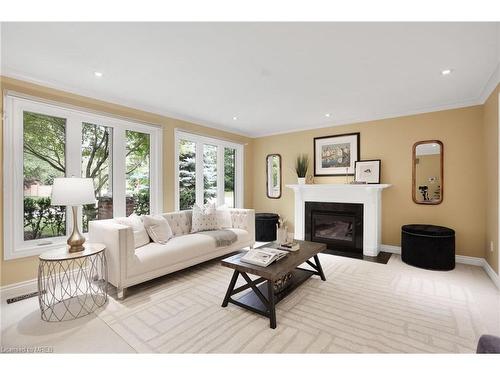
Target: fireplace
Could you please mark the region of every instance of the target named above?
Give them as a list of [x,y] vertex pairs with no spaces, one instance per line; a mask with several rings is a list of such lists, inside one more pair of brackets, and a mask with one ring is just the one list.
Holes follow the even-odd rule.
[[346,251],[359,254],[363,254],[363,204],[351,203],[315,202],[305,202],[305,239],[311,241],[325,243],[328,249],[342,251]]

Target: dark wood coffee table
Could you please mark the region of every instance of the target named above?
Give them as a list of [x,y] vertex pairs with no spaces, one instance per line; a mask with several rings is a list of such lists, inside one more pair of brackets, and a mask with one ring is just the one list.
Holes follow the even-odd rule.
[[[271,328],[276,328],[276,316],[275,305],[311,276],[317,275],[324,281],[326,280],[317,254],[326,249],[326,244],[305,241],[300,241],[300,250],[290,253],[285,257],[267,267],[262,267],[243,262],[239,259],[247,252],[244,251],[222,260],[221,264],[226,267],[233,268],[234,272],[221,307],[227,307],[228,303],[232,303],[236,305],[269,318]],[[291,276],[283,289],[275,290],[275,283],[282,281]],[[234,288],[240,274],[246,282],[244,286]],[[232,297],[250,288],[251,291],[238,297]],[[270,244],[261,247],[277,248],[275,244]],[[298,267],[305,263],[313,269]],[[255,275],[259,277],[253,280],[247,274]]]

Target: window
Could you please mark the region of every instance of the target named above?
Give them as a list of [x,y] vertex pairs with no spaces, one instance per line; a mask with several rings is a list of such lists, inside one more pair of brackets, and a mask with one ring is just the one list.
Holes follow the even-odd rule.
[[193,134],[176,130],[176,209],[184,210],[191,209],[195,202],[201,204],[214,201],[219,206],[225,204],[229,207],[243,207],[243,145]]
[[52,183],[55,177],[68,176],[80,176],[94,179],[96,203],[82,207],[79,218],[84,234],[88,231],[88,221],[107,219],[118,216],[127,216],[133,212],[140,214],[161,212],[162,205],[161,182],[161,128],[100,115],[9,94],[5,96],[4,149],[4,173],[5,183],[4,206],[4,259],[10,259],[39,254],[44,251],[61,246],[72,229],[68,207],[52,206],[50,202]]
[[108,127],[84,122],[82,125],[82,153],[81,157],[82,161],[81,176],[87,178],[92,178],[94,182],[95,195],[97,203],[83,206],[83,218],[82,225],[84,233],[88,231],[88,222],[94,220],[109,219],[113,217],[112,175],[112,128]]
[[192,208],[196,200],[196,143],[182,139],[179,139],[178,144],[178,155],[177,159],[178,171],[178,179],[179,197],[177,200],[179,203],[180,210],[187,210]]
[[126,210],[127,216],[134,212],[139,215],[150,214],[150,134],[127,130],[126,133]]
[[65,208],[60,206],[50,206],[50,194],[54,178],[64,176],[66,169],[65,154],[66,132],[66,119],[32,112],[23,111],[23,173],[24,177],[23,184],[23,237],[25,241],[62,236],[65,232]]
[[236,154],[236,150],[232,148],[224,148],[224,202],[227,207],[231,208],[235,208],[235,194],[234,190],[235,182],[235,174]]

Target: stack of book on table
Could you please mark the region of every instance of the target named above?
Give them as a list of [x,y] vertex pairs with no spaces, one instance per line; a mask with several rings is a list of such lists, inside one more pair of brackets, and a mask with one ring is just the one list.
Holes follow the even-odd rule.
[[300,249],[300,244],[297,242],[287,242],[289,243],[282,244],[278,246],[278,249],[290,251],[296,251]]
[[281,259],[287,255],[287,251],[280,250],[271,248],[259,248],[253,249],[248,251],[242,258],[241,256],[241,261],[244,262],[264,267],[266,267],[275,261]]

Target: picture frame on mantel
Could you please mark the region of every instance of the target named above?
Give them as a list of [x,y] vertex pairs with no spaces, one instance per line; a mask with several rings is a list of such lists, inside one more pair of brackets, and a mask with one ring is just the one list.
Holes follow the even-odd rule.
[[376,184],[380,184],[381,168],[381,159],[375,159],[373,160],[361,160],[355,162],[355,182],[357,183]]
[[355,176],[355,164],[360,158],[360,132],[320,137],[315,137],[313,141],[314,151],[314,177],[327,176]]

